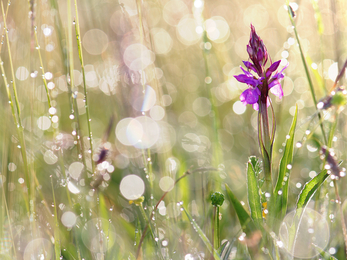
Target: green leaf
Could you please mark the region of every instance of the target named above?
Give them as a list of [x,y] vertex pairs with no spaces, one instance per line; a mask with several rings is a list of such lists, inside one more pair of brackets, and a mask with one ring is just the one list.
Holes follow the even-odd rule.
[[233,206],[235,210],[241,225],[242,229],[246,234],[248,236],[249,236],[254,232],[258,229],[257,228],[249,215],[243,207],[239,201],[232,192],[227,184],[225,184],[226,189],[229,201]]
[[319,188],[329,175],[328,173],[327,175],[327,170],[323,170],[322,172],[315,177],[310,181],[305,184],[299,195],[296,208],[298,210],[305,207],[312,197],[317,190]]
[[[321,93],[325,93],[326,94],[325,86],[324,85],[324,81],[322,77],[319,73],[318,70],[311,69],[310,71],[311,71],[317,83],[317,86],[319,86],[319,89]],[[306,59],[309,68],[313,68],[312,67],[313,62],[309,55],[306,54]]]
[[317,250],[323,258],[323,259],[328,260],[337,260],[337,258],[334,258],[336,257],[330,255],[328,252],[324,251],[324,249],[323,249],[318,246],[314,244],[313,244],[316,248]]
[[224,242],[218,250],[219,251],[217,251],[220,256],[222,260],[228,260],[231,252],[234,245],[235,238],[232,242],[226,241]]
[[248,200],[251,212],[251,217],[258,229],[262,229],[263,221],[262,214],[260,197],[259,193],[259,189],[257,181],[256,174],[250,160],[248,163],[247,172],[248,193]]
[[224,241],[226,242],[222,243],[222,245],[218,248],[217,253],[221,256],[223,252],[226,248],[229,243],[229,241]]
[[287,210],[288,198],[288,192],[290,167],[287,166],[292,164],[293,158],[294,142],[295,126],[296,128],[298,107],[296,106],[295,114],[293,118],[292,124],[288,133],[285,146],[283,156],[280,162],[279,172],[276,186],[272,198],[270,199],[269,210],[269,218],[272,223],[273,221],[273,225],[275,232],[279,228],[279,224],[285,216]]
[[221,259],[218,253],[212,246],[212,245],[205,234],[201,229],[199,226],[191,216],[182,205],[183,212],[184,211],[188,218],[190,222],[193,226],[196,231],[199,235],[202,240],[209,251],[210,253],[214,253],[213,254],[214,259],[218,260],[222,260]]
[[59,224],[58,218],[57,207],[56,202],[55,195],[52,178],[51,179],[51,183],[53,199],[54,205],[55,205],[54,210],[54,245],[55,259],[58,260],[60,259],[61,253],[61,246]]

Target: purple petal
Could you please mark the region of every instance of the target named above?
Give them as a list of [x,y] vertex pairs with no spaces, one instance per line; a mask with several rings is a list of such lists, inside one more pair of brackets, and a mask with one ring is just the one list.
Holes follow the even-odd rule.
[[284,72],[283,74],[284,69],[286,69],[289,65],[289,63],[287,63],[282,69],[280,72],[276,73],[274,77],[276,76],[276,79],[280,80],[280,79],[284,78]]
[[256,87],[260,84],[259,80],[246,76],[248,75],[241,74],[239,75],[234,76],[239,82],[244,83],[245,83],[254,87]]
[[243,61],[244,65],[249,69],[255,72],[256,74],[257,72],[254,66],[251,62],[245,61]]
[[264,56],[263,53],[261,49],[258,49],[257,55],[257,59],[261,64]]
[[255,103],[252,105],[254,110],[258,111],[259,110],[259,106],[258,103]]
[[252,89],[253,88],[248,88],[250,89],[246,89],[240,96],[240,99],[241,101],[244,105],[249,104],[253,104],[257,103],[259,98],[260,92],[258,88]]
[[253,51],[250,45],[247,45],[247,54],[248,52],[249,56],[252,56],[253,55]]
[[274,81],[270,84],[274,83],[272,87],[271,85],[271,89],[269,85],[270,90],[271,94],[272,92],[273,94],[281,99],[283,96],[283,91],[281,85],[278,81]]
[[240,68],[244,73],[246,75],[249,77],[253,78],[253,76],[250,72],[245,70],[240,66]]
[[280,59],[279,61],[277,61],[271,64],[271,66],[267,69],[266,76],[268,79],[274,71],[276,71],[281,61]]
[[278,81],[284,78],[284,74],[279,72],[280,73],[276,73],[272,78],[271,76],[270,82],[274,81]]

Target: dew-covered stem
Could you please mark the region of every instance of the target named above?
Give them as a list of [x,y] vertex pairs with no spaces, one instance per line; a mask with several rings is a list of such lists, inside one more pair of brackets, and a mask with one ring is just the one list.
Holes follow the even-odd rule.
[[[319,120],[321,120],[321,114],[317,107],[317,101],[313,84],[308,68],[305,58],[297,31],[296,26],[294,21],[293,16],[291,12],[291,8],[289,4],[289,0],[286,1],[287,5],[288,13],[291,23],[293,27],[294,33],[298,44],[300,55],[304,68],[305,72],[309,85],[312,98],[313,101],[316,109],[317,109],[318,113]],[[320,125],[321,130],[325,144],[327,144],[326,134],[325,133],[323,125],[323,122],[321,122]]]
[[83,54],[82,46],[80,29],[78,11],[77,5],[77,1],[75,0],[74,0],[75,8],[75,16],[76,14],[75,21],[75,25],[77,44],[82,73],[83,79],[84,100],[86,112],[87,122],[88,131],[88,135],[90,150],[90,154],[92,169],[93,174],[95,170],[95,165],[93,159],[93,144],[91,126],[91,120],[89,107],[88,103],[88,99],[86,83],[85,69],[84,65]]
[[271,196],[273,187],[272,180],[271,166],[272,162],[271,163],[272,153],[272,143],[270,133],[268,114],[267,103],[266,98],[264,102],[260,101],[258,118],[259,116],[259,124],[258,129],[259,143],[263,160],[264,180],[264,187],[262,190],[269,193]]
[[[22,124],[20,106],[17,92],[14,68],[12,60],[11,50],[10,45],[8,33],[8,29],[6,21],[6,16],[4,11],[3,2],[1,2],[2,14],[5,19],[3,19],[4,25],[4,29],[6,37],[6,41],[8,49],[9,60],[11,72],[12,79],[12,83],[14,98],[16,106],[16,110],[17,114],[14,119],[16,126],[19,139],[23,162],[24,174],[26,184],[28,191],[28,196],[31,200],[31,187],[30,176],[29,171],[30,173],[27,157],[25,141]],[[4,79],[6,88],[9,88],[9,86],[6,79],[2,61],[0,61],[1,65],[2,74]],[[14,116],[14,108],[11,96],[9,89],[7,89],[9,100],[11,104],[12,113]],[[25,199],[28,212],[30,211],[29,204],[29,199],[27,198]]]
[[34,29],[34,33],[36,44],[36,48],[38,52],[40,65],[41,70],[42,74],[42,77],[44,85],[46,92],[47,100],[49,109],[50,108],[52,107],[51,102],[50,94],[49,91],[46,78],[45,77],[45,72],[43,64],[42,57],[40,49],[40,46],[38,41],[37,32],[37,28],[35,25]]
[[[158,201],[156,205],[155,205],[146,225],[143,231],[138,247],[136,257],[136,259],[139,259],[139,255],[141,247],[142,244],[147,231],[151,220],[159,206],[160,202],[164,200],[165,196],[170,192],[168,191],[166,191]],[[189,170],[187,171],[180,177],[175,181],[174,186],[176,186],[178,182],[187,176],[196,172],[213,171],[217,171],[217,169],[213,168],[209,168],[201,167],[203,168],[198,168],[194,170],[190,171]]]
[[68,23],[67,27],[68,33],[68,52],[69,68],[70,84],[69,82],[70,87],[72,90],[72,99],[74,115],[74,120],[76,124],[76,133],[75,140],[77,143],[76,148],[77,146],[77,151],[79,159],[83,159],[82,160],[86,174],[87,172],[87,167],[85,159],[84,150],[84,146],[83,137],[80,125],[79,115],[77,101],[77,97],[78,91],[73,89],[75,87],[74,76],[74,70],[73,47],[72,26],[73,24],[72,19],[71,4],[71,0],[67,0],[67,17]]

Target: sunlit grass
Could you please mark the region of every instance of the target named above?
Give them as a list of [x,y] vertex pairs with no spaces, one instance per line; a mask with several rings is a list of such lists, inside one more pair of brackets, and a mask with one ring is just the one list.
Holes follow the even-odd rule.
[[[279,1],[195,1],[172,0],[157,1],[123,0],[115,1],[30,1],[24,2],[1,2],[1,75],[0,144],[1,171],[0,259],[104,259],[292,259],[296,258],[327,259],[345,259],[347,233],[344,220],[346,213],[345,165],[346,155],[346,98],[344,66],[346,58],[346,3],[342,1],[306,1],[287,3]],[[281,69],[289,62],[282,84],[283,99],[270,95],[273,103],[269,110],[270,125],[276,122],[276,133],[269,132],[272,152],[270,178],[265,183],[258,138],[258,112],[240,102],[240,95],[248,86],[237,81],[233,76],[242,73],[240,66],[248,58],[247,47],[251,23],[262,39],[273,62],[280,60]],[[214,198],[225,195],[225,201],[217,204]]]

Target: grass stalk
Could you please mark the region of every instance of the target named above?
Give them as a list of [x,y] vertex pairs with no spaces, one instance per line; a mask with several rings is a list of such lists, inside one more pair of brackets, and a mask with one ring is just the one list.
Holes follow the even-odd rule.
[[[286,0],[287,7],[290,20],[293,27],[294,33],[298,44],[300,55],[304,68],[305,72],[309,85],[311,94],[315,107],[318,112],[319,121],[320,120],[321,120],[321,114],[317,107],[317,101],[313,84],[306,61],[305,56],[303,52],[299,37],[297,31],[293,16],[291,12],[291,8],[289,4],[289,0]],[[325,144],[327,144],[327,140],[323,125],[321,121],[320,125],[321,130]]]
[[[343,212],[343,209],[341,203],[342,203],[338,190],[337,181],[335,178],[333,181],[335,193],[336,201],[339,207],[340,216],[341,220],[342,229],[343,233],[343,237],[345,246],[345,253],[347,257],[347,230]],[[331,130],[329,136],[328,142],[329,148],[332,146],[333,138],[337,127],[338,121],[338,112],[336,112],[335,115],[335,119],[332,125]],[[325,162],[322,164],[325,165]],[[327,159],[323,160],[326,161],[326,160]]]
[[[151,220],[155,213],[161,201],[163,201],[166,196],[169,192],[170,191],[166,191],[158,201],[153,210],[148,220],[149,220],[143,231],[138,247],[136,257],[136,259],[139,259],[139,255],[141,247],[142,244],[147,231]],[[175,181],[174,186],[181,180],[187,176],[192,174],[196,172],[213,171],[217,171],[217,169],[213,168],[208,168],[202,167],[204,168],[198,168],[192,171],[187,171],[180,177]]]
[[[47,81],[44,75],[45,75],[45,71],[44,67],[41,53],[40,48],[41,50],[38,40],[37,32],[37,28],[35,25],[34,29],[34,33],[36,44],[36,48],[38,51],[40,66],[42,74],[42,77],[46,93],[47,100],[49,109],[52,108],[52,103],[50,93],[48,86]],[[58,159],[60,163],[60,167],[62,172],[65,179],[67,179],[65,168],[63,160],[62,150],[60,148],[58,154]],[[69,205],[72,206],[71,198],[70,193],[68,189],[68,187],[66,184],[66,189],[68,201],[69,201]],[[57,128],[53,127],[54,138],[56,138],[58,134]],[[38,181],[35,176],[35,180],[37,181],[37,186],[38,184],[39,186]],[[51,120],[51,115],[49,112],[49,116]]]
[[[72,17],[71,4],[71,0],[67,0],[67,14],[68,20],[67,24],[68,38],[68,55],[69,65],[70,87],[72,90],[72,100],[73,106],[74,116],[76,131],[76,136],[75,140],[77,143],[76,145],[78,154],[78,158],[82,160],[86,174],[87,172],[87,167],[84,154],[84,147],[83,136],[81,130],[79,116],[77,101],[77,97],[78,91],[73,89],[74,87],[74,68],[73,49],[72,24],[73,26]],[[86,177],[88,177],[87,174]]]
[[[31,197],[30,177],[29,172],[29,167],[27,159],[25,140],[23,130],[21,119],[21,114],[19,101],[17,92],[15,76],[13,63],[12,59],[10,43],[9,42],[8,29],[6,19],[3,19],[4,23],[4,29],[6,37],[6,41],[8,49],[9,60],[11,72],[12,79],[12,83],[14,98],[16,106],[17,117],[18,118],[14,117],[20,143],[22,156],[23,161],[24,175],[25,180],[28,191],[28,195],[29,199],[28,198],[25,199],[28,212],[30,211],[29,204],[29,200]],[[6,18],[4,9],[3,2],[1,2],[1,8],[3,17]],[[1,68],[4,80],[5,80],[5,74],[2,61],[1,62]],[[9,101],[11,102],[11,108],[13,109],[12,97]],[[8,89],[8,84],[6,79],[5,85]],[[9,93],[7,96],[11,96]]]
[[[50,94],[48,87],[47,81],[45,77],[45,72],[43,64],[42,57],[40,49],[41,49],[38,41],[37,32],[37,28],[35,25],[34,29],[34,33],[36,44],[36,48],[38,52],[40,65],[41,70],[42,74],[42,77],[46,93],[48,105],[49,108],[52,108]],[[51,118],[51,115],[48,116]]]
[[54,224],[55,222],[54,231],[54,246],[55,258],[56,260],[60,260],[61,250],[60,240],[59,229],[59,222],[57,216],[57,206],[56,202],[54,189],[53,184],[52,176],[50,176],[52,192],[53,197],[54,211]]
[[208,250],[212,255],[215,260],[221,259],[216,250],[215,250],[205,234],[203,232],[196,222],[195,221],[190,215],[186,209],[182,206],[181,206],[186,215],[196,231],[199,235],[201,239],[204,243]]
[[[10,237],[12,244],[13,254],[14,258],[18,258],[16,256],[16,251],[12,227],[12,222],[9,210],[7,201],[7,197],[5,193],[5,189],[4,178],[2,174],[0,176],[2,195],[1,204],[2,202],[2,208],[5,208],[5,212],[6,216],[7,216],[9,229]],[[8,161],[7,160],[5,151],[6,149],[6,145],[8,145],[8,142],[4,139],[2,145],[2,152],[3,150],[2,159],[3,164],[2,167],[2,172],[5,173],[6,171],[6,166],[4,162]],[[3,215],[4,215],[2,209],[0,218],[1,216],[2,223],[1,223],[3,227],[5,226]],[[3,127],[4,130],[3,135],[5,137],[7,133],[6,128],[7,127]],[[1,235],[1,239],[3,236],[3,228],[1,230],[0,228]]]
[[88,99],[86,83],[85,69],[84,65],[83,54],[82,46],[80,29],[78,11],[77,2],[78,1],[74,0],[75,8],[75,16],[76,14],[75,21],[75,27],[77,43],[78,50],[82,73],[83,79],[84,99],[86,112],[88,131],[88,136],[90,148],[91,149],[87,152],[90,153],[92,167],[92,171],[94,174],[95,169],[95,165],[93,159],[93,144],[91,126],[91,121],[90,112],[88,104]]

